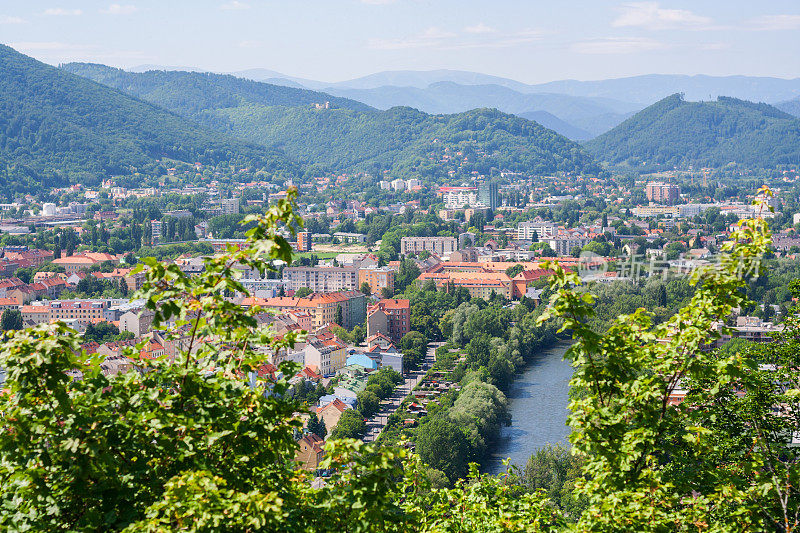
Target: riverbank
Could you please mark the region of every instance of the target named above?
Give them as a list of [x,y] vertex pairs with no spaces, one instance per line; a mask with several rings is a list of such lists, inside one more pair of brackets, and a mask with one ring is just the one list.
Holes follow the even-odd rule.
[[568,361],[563,361],[563,355],[571,344],[565,341],[543,351],[528,364],[521,373],[516,376],[507,393],[511,418],[511,426],[503,427],[492,447],[492,451],[482,464],[482,471],[494,474],[504,471],[502,461],[507,458],[511,458],[511,463],[523,469],[531,455],[547,444],[568,443],[569,428],[566,424],[567,414],[569,383],[573,370]]

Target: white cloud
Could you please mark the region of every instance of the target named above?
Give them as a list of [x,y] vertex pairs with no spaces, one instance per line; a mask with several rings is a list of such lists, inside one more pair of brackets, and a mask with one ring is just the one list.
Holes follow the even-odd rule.
[[393,50],[436,47],[441,45],[448,39],[456,37],[456,34],[439,29],[435,27],[431,27],[421,34],[405,38],[397,39],[370,39],[369,44],[370,48],[386,50]]
[[76,16],[82,14],[82,10],[78,9],[51,8],[50,8],[47,8],[43,13],[43,15],[50,16]]
[[25,20],[19,17],[11,16],[4,16],[0,15],[0,24],[21,24],[25,22]]
[[139,9],[134,5],[126,4],[128,5],[115,4],[111,4],[106,8],[101,10],[101,13],[105,14],[120,15],[128,15],[136,12]]
[[488,27],[479,28],[482,31],[475,31],[475,27],[471,28],[465,28],[462,33],[456,33],[440,29],[435,27],[431,27],[421,34],[399,39],[371,39],[368,44],[371,49],[394,50],[424,48],[444,50],[457,50],[483,48],[506,48],[539,41],[547,33],[539,30],[531,29],[507,33],[503,33]]
[[361,0],[361,2],[365,4],[376,5],[385,5],[390,4],[395,2],[395,0]]
[[624,4],[618,8],[620,16],[611,23],[613,27],[639,27],[651,30],[680,29],[707,29],[712,23],[712,19],[699,15],[687,10],[661,8],[658,2],[649,1],[645,2],[637,2]]
[[750,24],[753,29],[760,31],[770,31],[795,30],[800,29],[800,15],[780,14],[782,15],[766,15],[755,18],[750,21]]
[[250,8],[250,5],[245,3],[238,0],[231,0],[231,1],[221,5],[220,8],[224,10],[245,10]]
[[663,49],[667,47],[663,43],[647,38],[608,38],[589,41],[585,41],[576,43],[572,46],[573,51],[583,54],[626,54]]
[[478,34],[482,34],[493,33],[497,31],[495,29],[482,23],[479,23],[476,25],[463,28],[465,33]]

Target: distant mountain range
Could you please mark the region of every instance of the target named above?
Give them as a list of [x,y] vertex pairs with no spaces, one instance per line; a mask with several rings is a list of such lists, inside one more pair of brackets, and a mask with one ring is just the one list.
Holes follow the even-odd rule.
[[288,76],[269,69],[252,69],[230,73],[238,77],[297,88],[307,88],[360,101],[381,110],[396,106],[409,106],[430,113],[455,113],[482,107],[490,107],[529,118],[532,113],[544,112],[559,120],[550,120],[548,126],[571,139],[582,141],[604,133],[646,106],[674,93],[683,93],[687,100],[707,100],[723,96],[776,104],[800,97],[800,79],[785,79],[765,77],[732,76],[720,77],[700,75],[649,75],[594,81],[563,80],[540,84],[527,84],[511,79],[472,72],[452,70],[414,71],[387,71],[340,82],[325,82]]
[[489,173],[492,168],[538,172],[598,170],[597,165],[579,145],[534,122],[496,111],[485,109],[446,115],[432,115],[406,107],[378,110],[358,101],[303,89],[261,83],[228,75],[174,71],[128,72],[100,65],[74,63],[61,66],[67,71],[90,78],[162,107],[204,125],[281,151],[295,161],[322,170],[390,170],[402,174],[444,177],[452,175],[471,177],[472,172]]
[[800,119],[767,104],[759,104],[728,97],[719,97],[716,101],[700,102],[688,102],[679,94],[674,94],[646,108],[608,132],[586,143],[585,147],[599,159],[614,164],[623,164],[634,167],[662,165],[668,168],[687,165],[719,167],[732,162],[749,167],[769,168],[782,164],[797,165],[800,161]]
[[274,170],[294,167],[284,156],[225,134],[203,128],[185,118],[110,88],[27,57],[6,46],[0,46],[0,192],[5,194],[29,191],[72,183],[96,184],[104,177],[115,174],[130,174],[135,170],[153,169],[161,158],[209,164],[236,163]]

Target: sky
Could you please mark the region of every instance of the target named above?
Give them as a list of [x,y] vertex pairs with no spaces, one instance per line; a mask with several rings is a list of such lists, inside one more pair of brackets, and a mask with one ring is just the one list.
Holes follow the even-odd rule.
[[2,0],[0,4],[0,42],[50,64],[84,60],[127,68],[145,64],[196,68],[218,72],[232,72],[252,68],[266,68],[294,77],[337,82],[381,71],[451,69],[473,71],[534,83],[563,79],[603,79],[653,73],[800,77],[800,0],[695,0],[691,1],[523,0],[137,0],[100,1]]

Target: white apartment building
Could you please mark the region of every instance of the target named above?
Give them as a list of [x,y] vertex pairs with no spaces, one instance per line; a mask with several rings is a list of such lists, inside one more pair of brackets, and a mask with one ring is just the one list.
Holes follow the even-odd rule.
[[548,221],[541,221],[536,220],[532,221],[521,222],[517,228],[517,240],[532,240],[535,234],[539,240],[541,240],[553,237],[557,234],[558,228],[555,223]]
[[397,191],[401,191],[406,189],[406,184],[405,180],[399,179],[400,178],[393,180],[391,183],[393,190]]
[[358,269],[353,267],[288,267],[283,270],[283,282],[286,290],[297,290],[305,286],[313,292],[336,292],[346,290],[356,290],[358,286]]
[[581,248],[591,242],[591,239],[585,236],[579,235],[575,235],[571,236],[559,236],[544,240],[559,256],[566,256],[570,254],[571,250],[575,247],[581,247]]
[[406,255],[410,253],[418,253],[423,251],[427,251],[438,256],[448,256],[457,249],[457,239],[454,237],[403,237],[401,240],[401,254]]
[[477,191],[475,188],[467,187],[453,187],[443,191],[442,195],[445,206],[448,209],[461,209],[465,206],[474,207],[477,203]]

